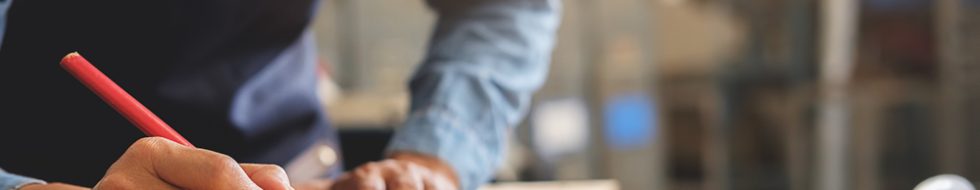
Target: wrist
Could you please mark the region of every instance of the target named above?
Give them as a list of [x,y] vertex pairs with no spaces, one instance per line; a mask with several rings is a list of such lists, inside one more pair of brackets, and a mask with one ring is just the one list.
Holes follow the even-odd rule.
[[456,187],[459,188],[460,184],[455,171],[449,164],[442,160],[436,157],[430,155],[419,153],[403,151],[397,151],[389,154],[389,158],[396,160],[410,162],[426,168],[436,174],[441,175],[451,180]]

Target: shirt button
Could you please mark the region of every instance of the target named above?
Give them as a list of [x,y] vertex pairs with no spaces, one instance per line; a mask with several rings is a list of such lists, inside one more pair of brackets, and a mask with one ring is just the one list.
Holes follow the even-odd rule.
[[336,163],[337,159],[337,155],[334,149],[330,147],[325,145],[322,145],[317,148],[317,157],[319,161],[319,162],[325,166],[330,166]]

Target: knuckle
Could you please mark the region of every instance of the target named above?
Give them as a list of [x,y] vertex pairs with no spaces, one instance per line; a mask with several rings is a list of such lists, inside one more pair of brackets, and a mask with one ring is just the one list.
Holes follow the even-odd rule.
[[394,185],[391,185],[398,188],[407,189],[414,189],[418,187],[419,185],[417,181],[411,178],[407,177],[399,177],[390,182]]
[[144,137],[139,139],[134,143],[133,147],[142,148],[155,148],[159,146],[161,144],[166,142],[167,140],[161,137]]
[[379,165],[385,168],[393,168],[397,167],[398,163],[392,160],[384,160],[379,163]]
[[427,169],[423,166],[415,163],[408,162],[404,164],[404,169],[408,171],[416,172],[424,170],[426,170]]
[[352,178],[363,178],[369,176],[373,173],[372,170],[366,169],[366,167],[359,167],[352,172],[350,173]]
[[369,162],[369,163],[362,165],[363,166],[357,168],[356,170],[360,172],[367,173],[369,173],[378,170],[379,167],[380,169],[380,165],[378,163],[374,162]]
[[222,154],[211,152],[206,152],[202,154],[202,161],[205,167],[210,171],[215,171],[213,172],[209,172],[217,176],[215,177],[221,176],[218,174],[229,173],[227,172],[239,169],[239,167],[235,160],[229,156]]
[[141,138],[135,142],[127,149],[126,154],[133,154],[129,156],[144,156],[156,153],[161,151],[166,144],[168,140],[161,137],[145,137]]
[[376,180],[370,180],[360,179],[362,180],[358,180],[356,189],[385,189],[384,183]]
[[412,162],[404,161],[398,161],[396,165],[402,170],[408,171],[413,169],[419,166],[418,164]]
[[145,137],[139,139],[130,146],[129,150],[142,150],[154,148],[156,143],[158,143],[155,137]]
[[388,160],[381,161],[380,164],[387,167],[396,167],[402,164],[401,163],[401,162],[397,160],[388,159]]
[[387,160],[382,162],[383,167],[388,171],[399,173],[401,173],[407,170],[409,168],[408,167],[407,163],[395,160]]
[[213,152],[205,152],[204,151],[203,156],[206,161],[215,165],[226,165],[230,163],[235,163],[234,159],[227,155],[222,154]]

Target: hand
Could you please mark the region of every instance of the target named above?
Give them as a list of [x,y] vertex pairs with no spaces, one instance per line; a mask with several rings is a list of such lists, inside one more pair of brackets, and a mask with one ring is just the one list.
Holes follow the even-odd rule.
[[444,190],[459,189],[459,185],[454,172],[449,166],[437,158],[430,156],[416,153],[400,152],[392,154],[391,158],[382,161],[365,164],[342,176],[333,184],[332,189],[337,190],[414,190],[418,189],[435,190]]
[[283,169],[274,165],[248,164],[239,164],[228,156],[208,150],[187,147],[160,137],[147,137],[139,140],[130,147],[108,170],[105,175],[93,189],[193,189],[238,190],[242,189],[291,190],[287,177]]

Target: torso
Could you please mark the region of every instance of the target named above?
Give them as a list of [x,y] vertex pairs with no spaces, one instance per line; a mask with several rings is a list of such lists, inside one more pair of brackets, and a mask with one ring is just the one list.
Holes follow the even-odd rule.
[[159,1],[105,0],[82,1],[74,0],[20,0],[14,2],[8,15],[8,24],[3,44],[0,48],[0,105],[5,113],[0,118],[0,167],[10,171],[50,180],[89,185],[93,184],[126,147],[142,134],[76,81],[58,67],[58,60],[67,52],[78,51],[197,146],[232,155],[241,161],[284,164],[315,138],[332,138],[314,93],[314,69],[315,55],[309,53],[313,47],[303,35],[312,16],[314,0],[284,1],[256,0],[181,0]]

